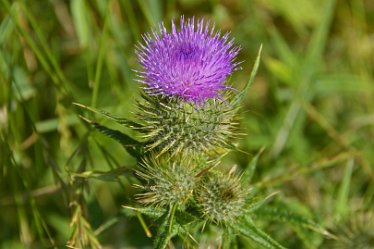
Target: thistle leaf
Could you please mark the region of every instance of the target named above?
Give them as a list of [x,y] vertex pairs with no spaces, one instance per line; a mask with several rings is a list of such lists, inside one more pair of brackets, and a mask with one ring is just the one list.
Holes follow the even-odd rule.
[[71,176],[79,178],[92,178],[101,180],[106,181],[114,181],[118,180],[118,177],[126,175],[130,175],[134,172],[127,167],[121,167],[108,171],[86,171],[78,173],[75,173]]
[[263,231],[257,227],[249,217],[248,218],[244,220],[244,219],[239,222],[235,223],[232,225],[232,229],[243,236],[247,237],[254,241],[258,244],[267,249],[285,249],[285,248]]
[[114,130],[107,127],[103,126],[98,123],[92,121],[91,125],[97,130],[101,133],[115,140],[121,144],[130,155],[138,159],[142,153],[141,148],[142,148],[142,144],[129,136],[117,130]]
[[152,207],[139,207],[121,206],[124,208],[122,212],[126,215],[131,217],[132,216],[136,216],[136,212],[138,212],[147,216],[153,219],[158,219],[164,215],[165,211],[166,210],[158,208]]
[[151,238],[152,236],[152,234],[144,220],[141,214],[144,213],[152,217],[152,214],[154,217],[152,218],[157,219],[162,216],[163,212],[160,211],[160,210],[153,208],[138,208],[127,206],[121,206],[125,209],[122,209],[122,213],[126,215],[127,216],[135,216],[137,217],[147,236],[147,237]]
[[246,210],[248,214],[249,213],[254,212],[262,207],[274,196],[279,192],[274,192],[265,197],[257,197],[253,198],[250,200],[250,204],[246,206]]
[[165,249],[167,246],[170,240],[177,232],[175,228],[175,224],[173,222],[176,209],[176,205],[170,207],[168,211],[160,218],[161,222],[160,221],[161,224],[158,231],[157,236],[155,240],[155,248],[158,249]]
[[175,219],[178,224],[182,226],[193,223],[193,222],[198,221],[199,217],[193,215],[193,214],[178,210],[176,210],[175,214]]
[[79,107],[81,108],[97,114],[103,115],[107,118],[116,122],[119,124],[124,125],[128,127],[131,127],[138,126],[138,124],[131,121],[125,118],[121,118],[111,114],[110,113],[103,110],[98,109],[91,107],[78,103],[73,103],[74,105]]
[[321,226],[311,220],[307,217],[294,213],[288,210],[284,207],[264,207],[255,212],[255,215],[260,217],[265,218],[271,221],[276,221],[288,223],[302,228],[307,228],[324,235],[329,235],[328,231]]

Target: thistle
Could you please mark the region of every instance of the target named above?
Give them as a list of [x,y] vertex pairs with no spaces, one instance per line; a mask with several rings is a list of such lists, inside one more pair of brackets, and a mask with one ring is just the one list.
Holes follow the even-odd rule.
[[208,154],[225,151],[224,149],[232,147],[227,140],[233,136],[234,116],[238,107],[229,103],[231,95],[225,91],[229,87],[225,85],[226,78],[238,69],[238,63],[233,62],[240,48],[233,46],[233,42],[228,40],[228,34],[222,35],[214,32],[214,27],[210,28],[208,23],[204,23],[202,19],[195,24],[194,18],[186,20],[181,16],[179,31],[173,21],[171,33],[167,31],[163,24],[159,25],[159,30],[143,36],[145,45],[139,44],[136,50],[139,62],[144,70],[136,71],[140,82],[144,84],[145,94],[142,102],[138,103],[137,119],[139,120],[137,129],[143,133],[146,140],[148,150],[157,151],[160,155],[168,151],[173,155],[182,153],[193,157],[197,152]]
[[171,98],[149,96],[143,95],[143,101],[138,103],[138,110],[136,114],[138,122],[135,128],[141,132],[146,141],[146,149],[149,151],[155,151],[160,155],[166,152],[171,152],[171,156],[182,154],[194,157],[202,153],[206,155],[220,154],[233,147],[229,142],[231,138],[235,137],[235,126],[236,128],[235,115],[238,109],[233,107],[229,104],[220,100],[215,101],[211,100],[206,101],[203,107],[196,109],[194,103],[181,101],[175,97]]
[[163,24],[159,24],[159,31],[155,31],[151,34],[145,34],[143,38],[145,45],[138,44],[136,51],[139,62],[144,69],[141,71],[137,71],[138,81],[146,85],[144,88],[149,95],[159,95],[171,97],[175,97],[198,104],[204,103],[206,99],[214,98],[218,98],[221,91],[230,88],[224,84],[226,79],[233,71],[238,70],[238,63],[234,62],[236,56],[240,48],[233,46],[233,42],[228,40],[228,33],[222,36],[219,32],[215,33],[214,28],[210,28],[208,23],[204,24],[203,20],[198,21],[196,26],[194,18],[186,20],[181,16],[179,30],[177,30],[175,23],[172,21],[172,30],[169,34]]
[[116,117],[108,113],[78,104],[77,105],[91,111],[102,114],[120,124],[142,133],[141,139],[137,139],[84,118],[100,132],[117,140],[132,155],[139,160],[138,179],[142,184],[136,185],[143,190],[137,197],[138,202],[147,207],[129,208],[148,215],[160,223],[155,241],[156,248],[166,248],[171,238],[176,235],[187,238],[192,236],[188,231],[190,226],[199,226],[203,220],[223,225],[225,233],[232,230],[257,242],[270,248],[283,248],[255,225],[248,214],[253,211],[253,206],[261,206],[257,203],[254,204],[248,189],[242,186],[241,178],[231,173],[226,175],[216,171],[213,167],[219,165],[220,155],[235,147],[230,142],[231,138],[235,137],[236,115],[243,99],[253,81],[259,65],[261,48],[257,57],[249,80],[244,89],[234,95],[231,87],[225,84],[226,79],[239,68],[235,58],[239,51],[238,47],[233,46],[233,41],[228,39],[228,34],[222,35],[207,23],[201,20],[195,24],[194,18],[186,20],[181,16],[179,29],[172,22],[172,29],[169,33],[162,23],[158,30],[143,36],[144,44],[138,44],[136,51],[142,70],[137,71],[137,80],[144,84],[142,98],[138,101],[135,116],[132,120]]
[[210,172],[202,178],[196,192],[196,200],[205,219],[220,224],[229,224],[234,222],[238,217],[243,218],[246,211],[245,207],[249,197],[249,191],[242,188],[242,186],[239,177],[232,175],[225,175],[219,172]]
[[184,158],[172,161],[163,159],[155,159],[154,157],[146,158],[141,165],[141,169],[137,171],[137,175],[145,182],[144,186],[137,185],[144,191],[138,195],[138,201],[143,204],[161,207],[166,207],[176,205],[183,206],[192,196],[193,190],[195,186],[195,178],[196,170],[190,160]]

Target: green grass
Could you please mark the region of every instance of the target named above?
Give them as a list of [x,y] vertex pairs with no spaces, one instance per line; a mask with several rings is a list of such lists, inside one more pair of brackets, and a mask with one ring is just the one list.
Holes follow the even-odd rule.
[[[236,141],[240,150],[231,153],[223,159],[222,168],[228,168],[235,164],[243,169],[259,151],[264,148],[252,177],[253,185],[265,192],[279,192],[274,199],[289,209],[314,221],[316,225],[299,228],[297,219],[280,212],[278,220],[259,225],[287,248],[323,248],[327,237],[321,234],[324,228],[332,229],[350,219],[357,210],[370,210],[374,205],[374,48],[372,38],[374,27],[374,4],[367,0],[302,0],[294,2],[283,0],[186,1],[127,0],[89,1],[85,0],[63,1],[44,1],[0,0],[0,248],[64,248],[67,242],[81,249],[86,242],[93,247],[99,243],[108,248],[139,248],[152,245],[152,240],[146,237],[154,233],[155,224],[138,214],[133,217],[121,207],[135,204],[132,171],[137,162],[120,145],[90,128],[78,115],[83,115],[115,129],[120,129],[130,136],[136,134],[100,116],[86,112],[72,104],[75,102],[101,109],[122,117],[130,116],[139,93],[132,69],[138,69],[133,47],[142,35],[163,20],[168,27],[171,19],[177,19],[180,15],[202,17],[213,20],[219,29],[232,32],[230,36],[243,48],[239,57],[243,68],[229,79],[235,88],[242,89],[248,80],[259,48],[262,43],[262,61],[256,78],[244,99],[244,107],[241,113],[241,129],[246,135]],[[210,237],[206,235],[200,240],[200,248],[215,247]],[[245,248],[251,248],[244,238],[240,243]]]

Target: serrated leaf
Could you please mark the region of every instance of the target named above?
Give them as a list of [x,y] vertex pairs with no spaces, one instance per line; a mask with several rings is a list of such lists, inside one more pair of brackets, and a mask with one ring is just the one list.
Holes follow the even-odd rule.
[[127,127],[138,127],[140,126],[136,123],[125,118],[118,117],[109,113],[109,112],[91,107],[78,103],[73,103],[74,105],[91,112],[105,116],[107,118]]
[[130,175],[133,171],[126,167],[122,167],[107,171],[87,171],[76,173],[75,173],[71,176],[75,177],[82,178],[93,178],[105,181],[114,181],[118,180],[118,177],[126,175]]
[[[151,215],[148,216],[150,216],[154,215],[156,217],[152,217],[156,219],[162,216],[164,212],[161,212],[159,209],[155,208],[138,208],[127,206],[121,206],[125,209],[122,209],[122,213],[126,215],[127,216],[136,216],[138,219],[147,236],[147,237],[151,238],[152,236],[152,234],[144,220],[141,214],[143,213],[147,213]],[[144,210],[147,209],[147,211]]]
[[239,221],[239,222],[232,225],[232,229],[243,236],[249,238],[254,241],[258,244],[267,249],[285,249],[285,248],[263,231],[254,224],[250,218],[249,218]]
[[134,139],[123,133],[117,130],[114,130],[96,123],[91,123],[95,129],[99,131],[101,133],[115,140],[121,144],[129,154],[136,158],[139,158],[142,153],[141,151],[142,147],[142,144]]
[[122,212],[126,215],[129,216],[135,216],[136,214],[136,212],[138,212],[147,216],[153,219],[158,219],[164,215],[165,211],[165,210],[153,207],[135,207],[123,206],[123,208],[124,208]]
[[189,213],[184,211],[176,210],[175,215],[175,219],[178,224],[182,226],[193,222],[198,220],[200,218]]
[[[193,237],[189,231],[189,229],[184,227],[180,227],[180,229],[178,229],[178,234],[177,234],[179,238],[183,241],[184,248],[197,248],[196,246],[199,244],[197,240]],[[191,242],[192,240],[192,244]]]
[[172,206],[171,206],[169,210],[160,218],[161,222],[160,221],[161,224],[158,230],[157,236],[155,240],[155,248],[158,249],[164,249],[167,247],[170,240],[173,236],[177,233],[175,223],[173,222],[176,209],[176,205]]
[[272,197],[278,193],[279,192],[274,192],[265,197],[256,197],[249,200],[250,202],[248,206],[246,207],[246,211],[249,213],[253,212],[259,209],[268,202]]
[[260,217],[265,218],[272,221],[276,221],[283,222],[298,226],[304,228],[308,228],[314,231],[318,232],[322,234],[327,235],[328,233],[325,229],[308,218],[298,214],[292,212],[288,210],[283,207],[276,208],[272,207],[264,207],[260,209],[257,210],[255,214]]

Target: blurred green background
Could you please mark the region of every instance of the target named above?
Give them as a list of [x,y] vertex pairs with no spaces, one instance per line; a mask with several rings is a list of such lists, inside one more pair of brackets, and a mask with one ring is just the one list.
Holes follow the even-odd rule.
[[[265,148],[259,162],[254,184],[265,187],[270,191],[279,191],[279,198],[290,208],[311,218],[329,229],[346,220],[357,210],[367,210],[373,206],[374,178],[374,1],[368,0],[206,0],[107,0],[56,0],[20,1],[0,0],[0,248],[64,248],[69,239],[72,246],[78,237],[91,241],[92,248],[98,240],[106,248],[151,248],[151,239],[147,238],[139,218],[130,218],[122,210],[122,205],[131,205],[133,192],[131,173],[122,169],[135,167],[135,160],[116,142],[90,129],[78,116],[80,114],[131,135],[136,134],[98,116],[84,112],[71,103],[76,102],[101,109],[124,118],[132,114],[139,91],[139,84],[135,82],[133,69],[139,69],[134,53],[134,47],[143,33],[148,32],[162,20],[170,28],[170,20],[180,16],[204,18],[215,22],[217,29],[231,32],[230,36],[242,49],[237,61],[243,61],[241,71],[236,72],[228,81],[240,90],[247,81],[259,47],[264,45],[260,70],[241,111],[240,132],[247,134],[236,141],[240,152],[232,152],[223,160],[222,167],[238,166],[245,167],[248,162],[261,148]],[[289,248],[319,248],[324,243],[321,234],[293,228],[288,224],[276,223],[266,225],[266,231]],[[145,218],[144,223],[152,230],[154,225]],[[203,242],[200,248],[209,248]]]

